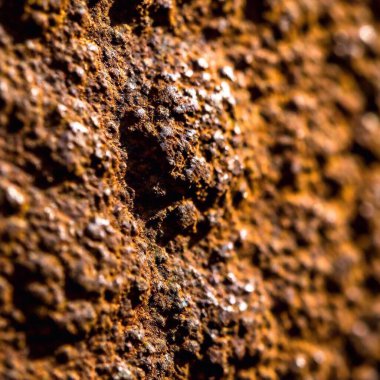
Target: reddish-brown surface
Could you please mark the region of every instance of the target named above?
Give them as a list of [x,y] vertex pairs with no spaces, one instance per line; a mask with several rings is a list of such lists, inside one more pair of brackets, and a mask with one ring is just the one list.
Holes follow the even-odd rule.
[[257,379],[376,380],[380,378],[380,26],[380,2],[376,0],[87,0],[0,0],[0,379]]

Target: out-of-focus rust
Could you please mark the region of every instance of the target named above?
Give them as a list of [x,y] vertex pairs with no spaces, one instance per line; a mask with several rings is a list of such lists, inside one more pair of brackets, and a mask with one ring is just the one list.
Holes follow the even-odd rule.
[[380,1],[308,0],[87,0],[0,0],[0,378],[5,379],[241,379],[340,379],[377,380],[380,376],[380,47],[379,30]]

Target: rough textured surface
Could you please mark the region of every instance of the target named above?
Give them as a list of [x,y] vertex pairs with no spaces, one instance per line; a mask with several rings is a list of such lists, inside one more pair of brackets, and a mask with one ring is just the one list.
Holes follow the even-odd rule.
[[175,0],[0,0],[0,378],[5,379],[301,379],[380,379],[380,164],[380,2],[376,0]]

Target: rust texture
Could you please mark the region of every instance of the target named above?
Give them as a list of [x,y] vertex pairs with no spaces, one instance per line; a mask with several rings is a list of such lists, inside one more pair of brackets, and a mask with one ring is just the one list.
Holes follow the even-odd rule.
[[380,380],[380,1],[371,0],[0,0],[0,379],[105,379],[122,380],[149,379]]

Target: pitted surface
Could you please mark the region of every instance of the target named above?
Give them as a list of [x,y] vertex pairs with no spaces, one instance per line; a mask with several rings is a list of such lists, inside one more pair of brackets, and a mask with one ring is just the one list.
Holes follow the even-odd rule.
[[191,0],[40,0],[0,1],[0,378],[9,379],[343,379],[376,380],[380,375],[380,62],[379,23],[380,5],[379,1]]

